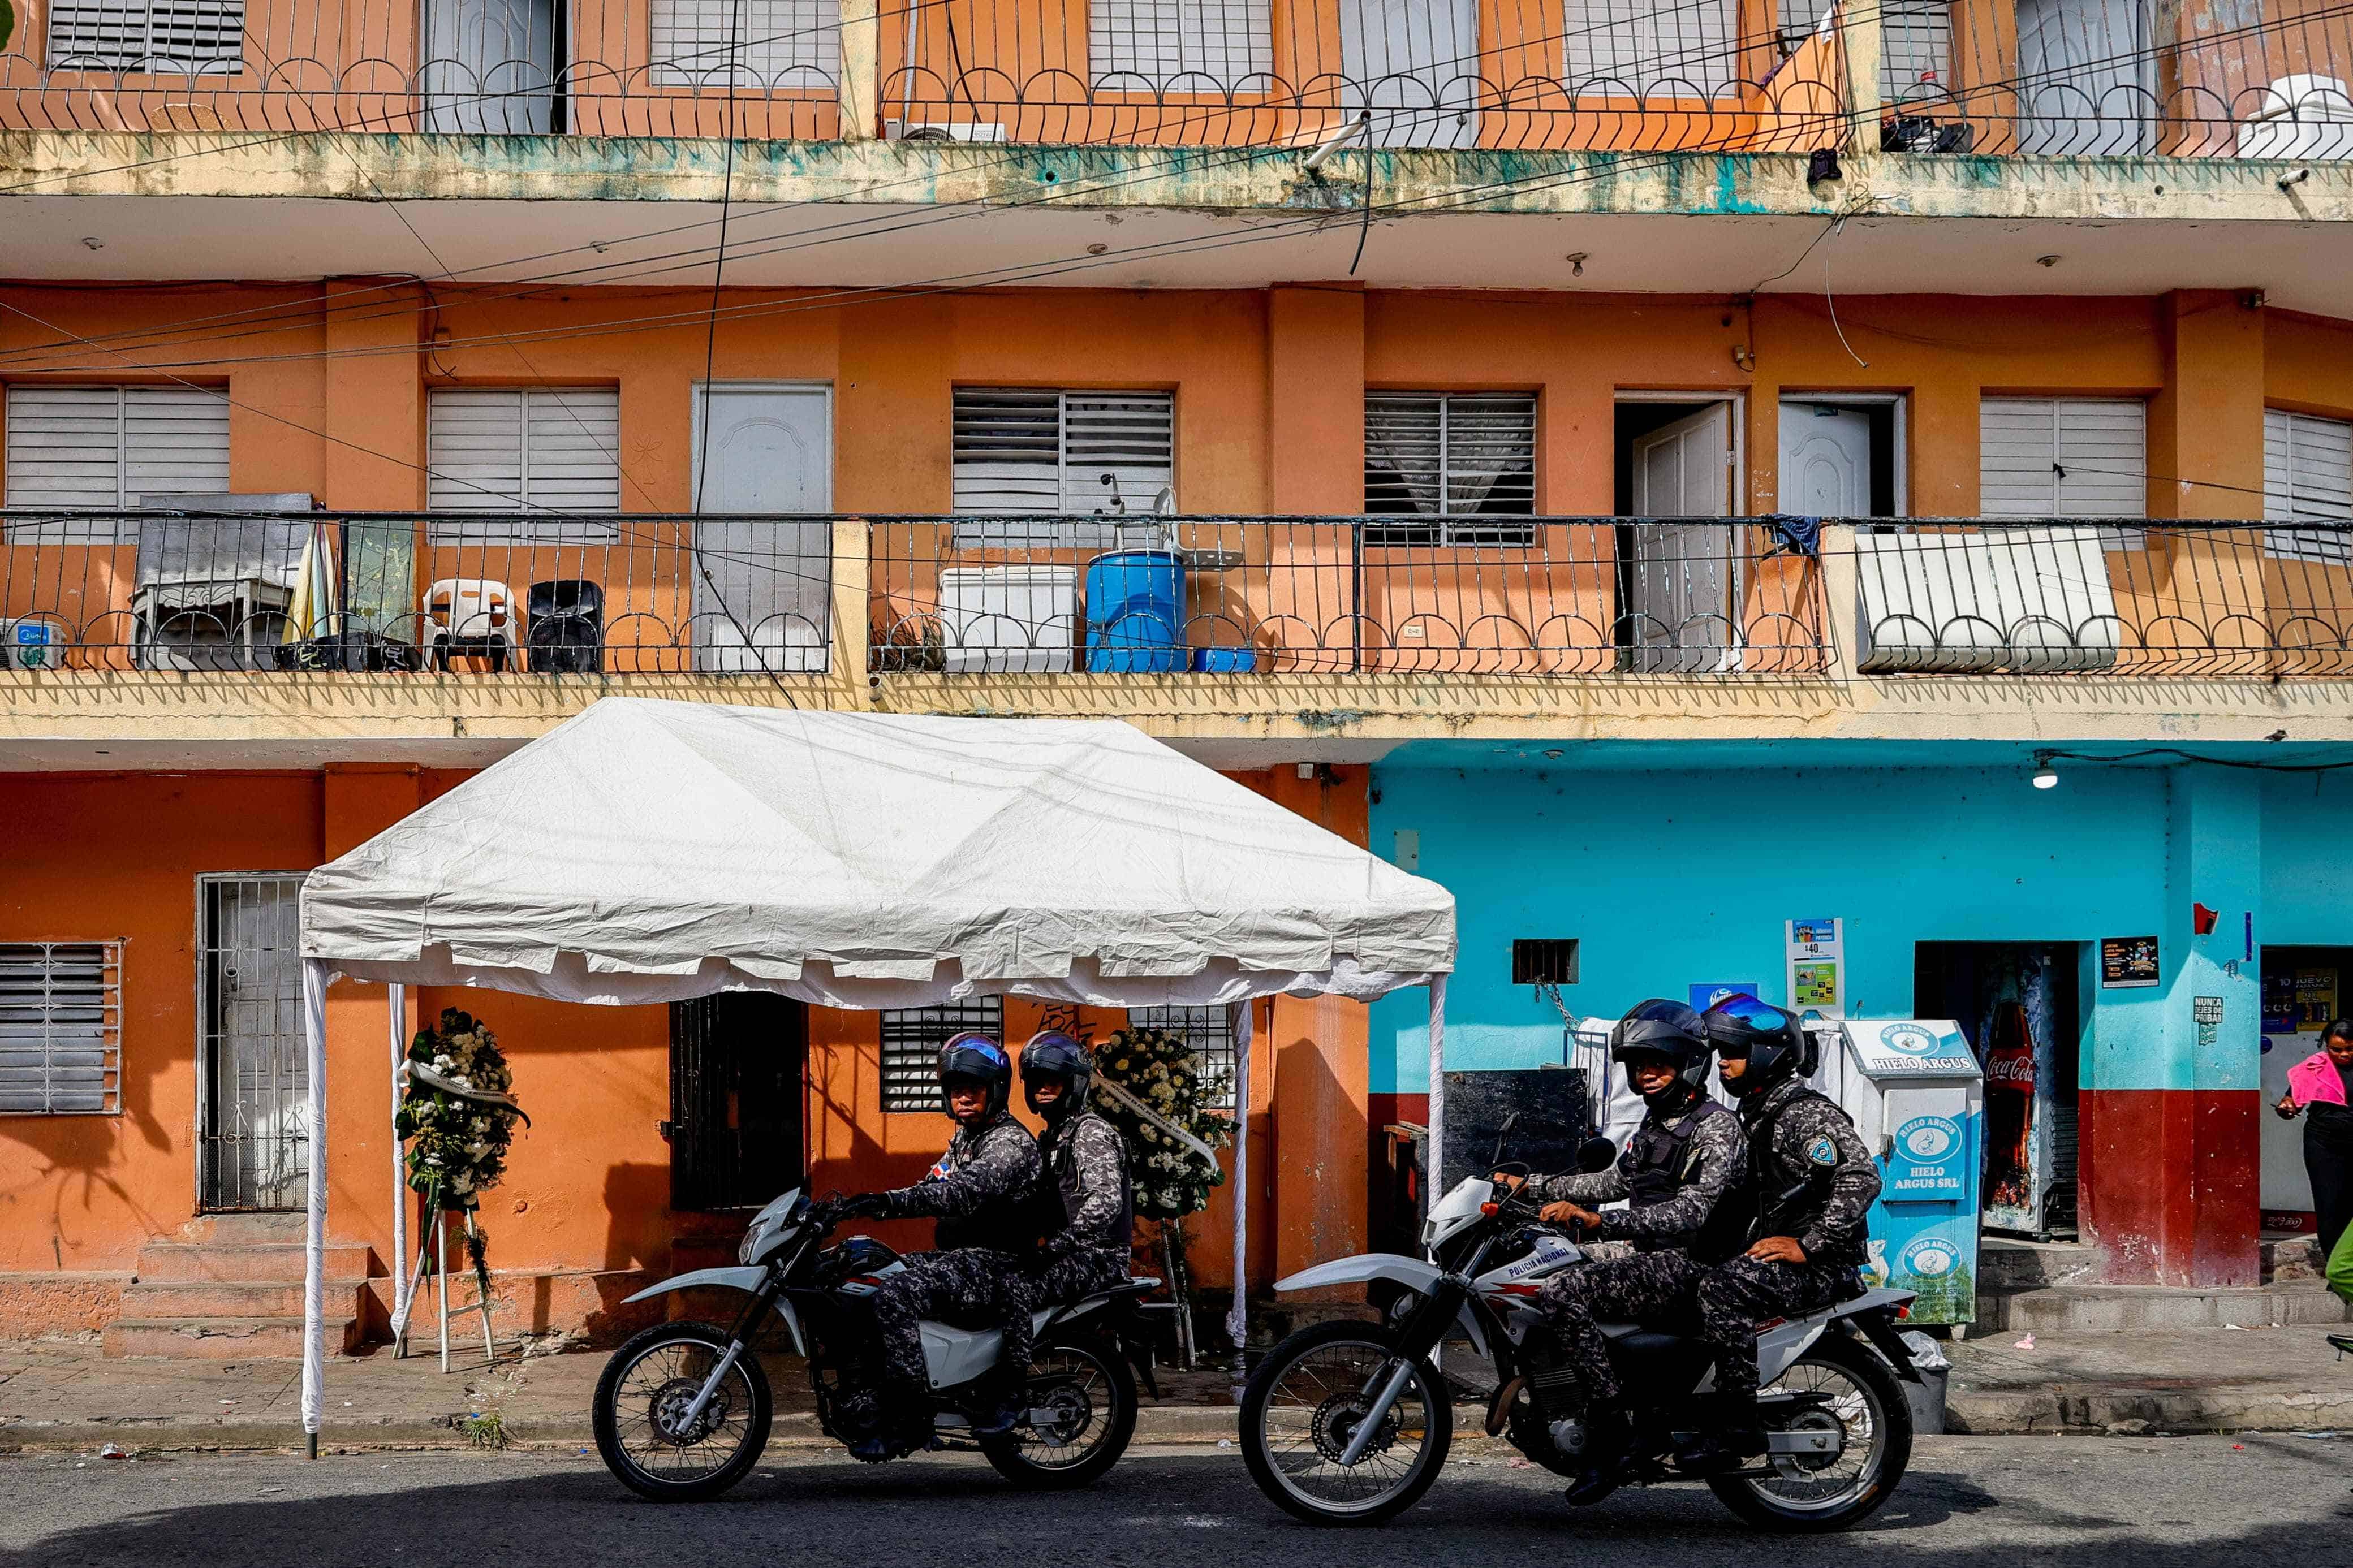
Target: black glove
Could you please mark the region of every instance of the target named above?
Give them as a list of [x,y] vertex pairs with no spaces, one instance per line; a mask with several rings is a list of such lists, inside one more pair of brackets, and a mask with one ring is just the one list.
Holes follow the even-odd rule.
[[889,1210],[889,1201],[886,1194],[879,1193],[870,1193],[853,1195],[838,1201],[838,1206],[842,1215],[855,1217],[885,1217]]

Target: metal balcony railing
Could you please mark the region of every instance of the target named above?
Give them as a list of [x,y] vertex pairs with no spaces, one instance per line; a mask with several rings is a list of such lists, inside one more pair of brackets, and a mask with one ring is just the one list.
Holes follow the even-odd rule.
[[2310,159],[2353,157],[2353,0],[2316,0],[2258,10],[2148,0],[1173,0],[1151,7],[1118,0],[58,0],[23,10],[16,38],[0,56],[0,127],[87,131],[430,132],[812,140],[900,135],[983,142],[1253,148],[1314,145],[1363,120],[1362,142],[1378,148],[1804,151],[1851,142],[1851,125],[1878,123],[1881,146],[1918,153],[2197,155]]
[[1393,515],[1346,517],[932,516],[869,518],[456,513],[280,515],[0,512],[0,652],[10,672],[212,670],[509,677],[692,674],[766,679],[830,670],[838,523],[863,526],[867,597],[865,671],[881,677],[1440,677],[1724,679],[1937,676],[2325,679],[2353,678],[2353,524],[1958,519],[1885,521]]

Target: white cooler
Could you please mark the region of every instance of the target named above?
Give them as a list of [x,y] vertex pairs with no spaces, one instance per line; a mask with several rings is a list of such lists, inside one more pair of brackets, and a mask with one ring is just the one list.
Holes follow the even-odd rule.
[[938,602],[946,671],[950,673],[1064,673],[1072,670],[1078,595],[1078,569],[1072,565],[1019,565],[944,569],[939,575]]

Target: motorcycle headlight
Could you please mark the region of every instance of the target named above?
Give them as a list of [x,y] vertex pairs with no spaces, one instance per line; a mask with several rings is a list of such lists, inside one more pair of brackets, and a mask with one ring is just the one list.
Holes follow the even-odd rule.
[[738,1263],[747,1265],[753,1262],[759,1248],[765,1242],[768,1234],[765,1226],[756,1223],[745,1234],[738,1248]]

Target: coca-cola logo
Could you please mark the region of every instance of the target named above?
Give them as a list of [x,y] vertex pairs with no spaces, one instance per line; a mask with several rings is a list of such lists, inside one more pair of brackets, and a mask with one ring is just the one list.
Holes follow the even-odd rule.
[[2031,1089],[2035,1082],[2035,1065],[2031,1053],[2023,1051],[2010,1053],[1998,1053],[1988,1063],[1986,1075],[1988,1083]]

